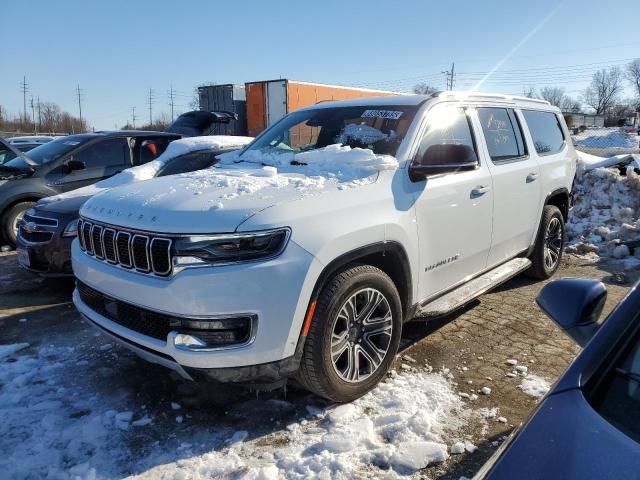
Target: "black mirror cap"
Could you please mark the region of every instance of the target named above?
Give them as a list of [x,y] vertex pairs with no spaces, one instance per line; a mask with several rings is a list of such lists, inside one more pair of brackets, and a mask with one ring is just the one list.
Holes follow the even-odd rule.
[[606,287],[599,280],[572,278],[566,278],[553,281],[546,285],[540,292],[536,298],[537,303],[544,313],[548,316],[566,333],[570,336],[581,346],[585,346],[598,329],[597,321],[604,307],[607,295]]
[[429,147],[422,157],[413,161],[409,167],[409,175],[411,180],[415,182],[424,180],[427,176],[432,175],[473,170],[477,169],[479,165],[477,156],[473,148],[467,145],[459,144],[436,144]]
[[86,166],[84,162],[77,160],[72,160],[74,159],[67,161],[66,165],[69,171],[82,170],[86,168]]

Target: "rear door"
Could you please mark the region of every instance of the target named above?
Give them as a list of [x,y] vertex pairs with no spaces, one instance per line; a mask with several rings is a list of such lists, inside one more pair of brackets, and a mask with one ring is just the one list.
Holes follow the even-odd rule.
[[477,111],[483,134],[482,147],[490,160],[489,165],[493,179],[493,222],[492,241],[487,266],[492,267],[512,258],[529,247],[538,226],[539,207],[541,203],[541,191],[540,168],[534,155],[530,155],[524,138],[522,126],[523,120],[514,108],[504,107],[478,107]]
[[285,116],[287,113],[287,100],[286,81],[271,81],[267,83],[267,97],[266,101],[267,107],[267,127],[269,127]]
[[84,164],[84,168],[64,173],[57,183],[63,191],[67,191],[82,187],[112,176],[132,166],[128,137],[108,137],[91,143],[68,158],[66,162],[73,160]]

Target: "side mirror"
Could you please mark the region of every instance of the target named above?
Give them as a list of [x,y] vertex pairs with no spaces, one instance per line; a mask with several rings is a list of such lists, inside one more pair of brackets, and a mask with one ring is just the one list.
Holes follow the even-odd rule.
[[536,301],[538,305],[546,315],[550,317],[561,329],[583,348],[597,331],[599,327],[597,321],[603,309],[607,295],[606,288],[602,282],[595,280],[572,278],[566,278],[553,281],[545,286],[537,296]]
[[82,170],[86,168],[86,166],[84,162],[77,160],[72,159],[65,163],[69,172],[70,172],[78,170]]
[[478,159],[476,153],[470,146],[461,144],[435,144],[428,148],[421,158],[414,159],[409,168],[409,176],[411,180],[415,182],[424,180],[428,175],[440,174],[454,172],[474,170],[478,168]]

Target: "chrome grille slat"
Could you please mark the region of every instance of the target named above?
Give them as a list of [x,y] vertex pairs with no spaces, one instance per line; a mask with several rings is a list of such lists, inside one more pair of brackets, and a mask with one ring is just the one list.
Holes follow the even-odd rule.
[[94,224],[91,230],[91,235],[92,243],[94,254],[98,259],[104,259],[102,238],[103,228],[102,226]]
[[107,225],[92,222],[82,218],[79,222],[79,243],[82,250],[88,255],[92,256],[98,260],[104,261],[114,265],[141,273],[166,277],[171,274],[172,266],[171,248],[173,241],[169,238],[148,234],[144,232],[132,232]]

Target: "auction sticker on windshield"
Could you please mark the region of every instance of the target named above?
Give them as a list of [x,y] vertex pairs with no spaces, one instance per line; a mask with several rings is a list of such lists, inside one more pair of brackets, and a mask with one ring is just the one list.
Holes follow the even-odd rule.
[[378,110],[365,110],[360,117],[365,118],[378,118],[398,120],[402,116],[404,112],[400,111]]

